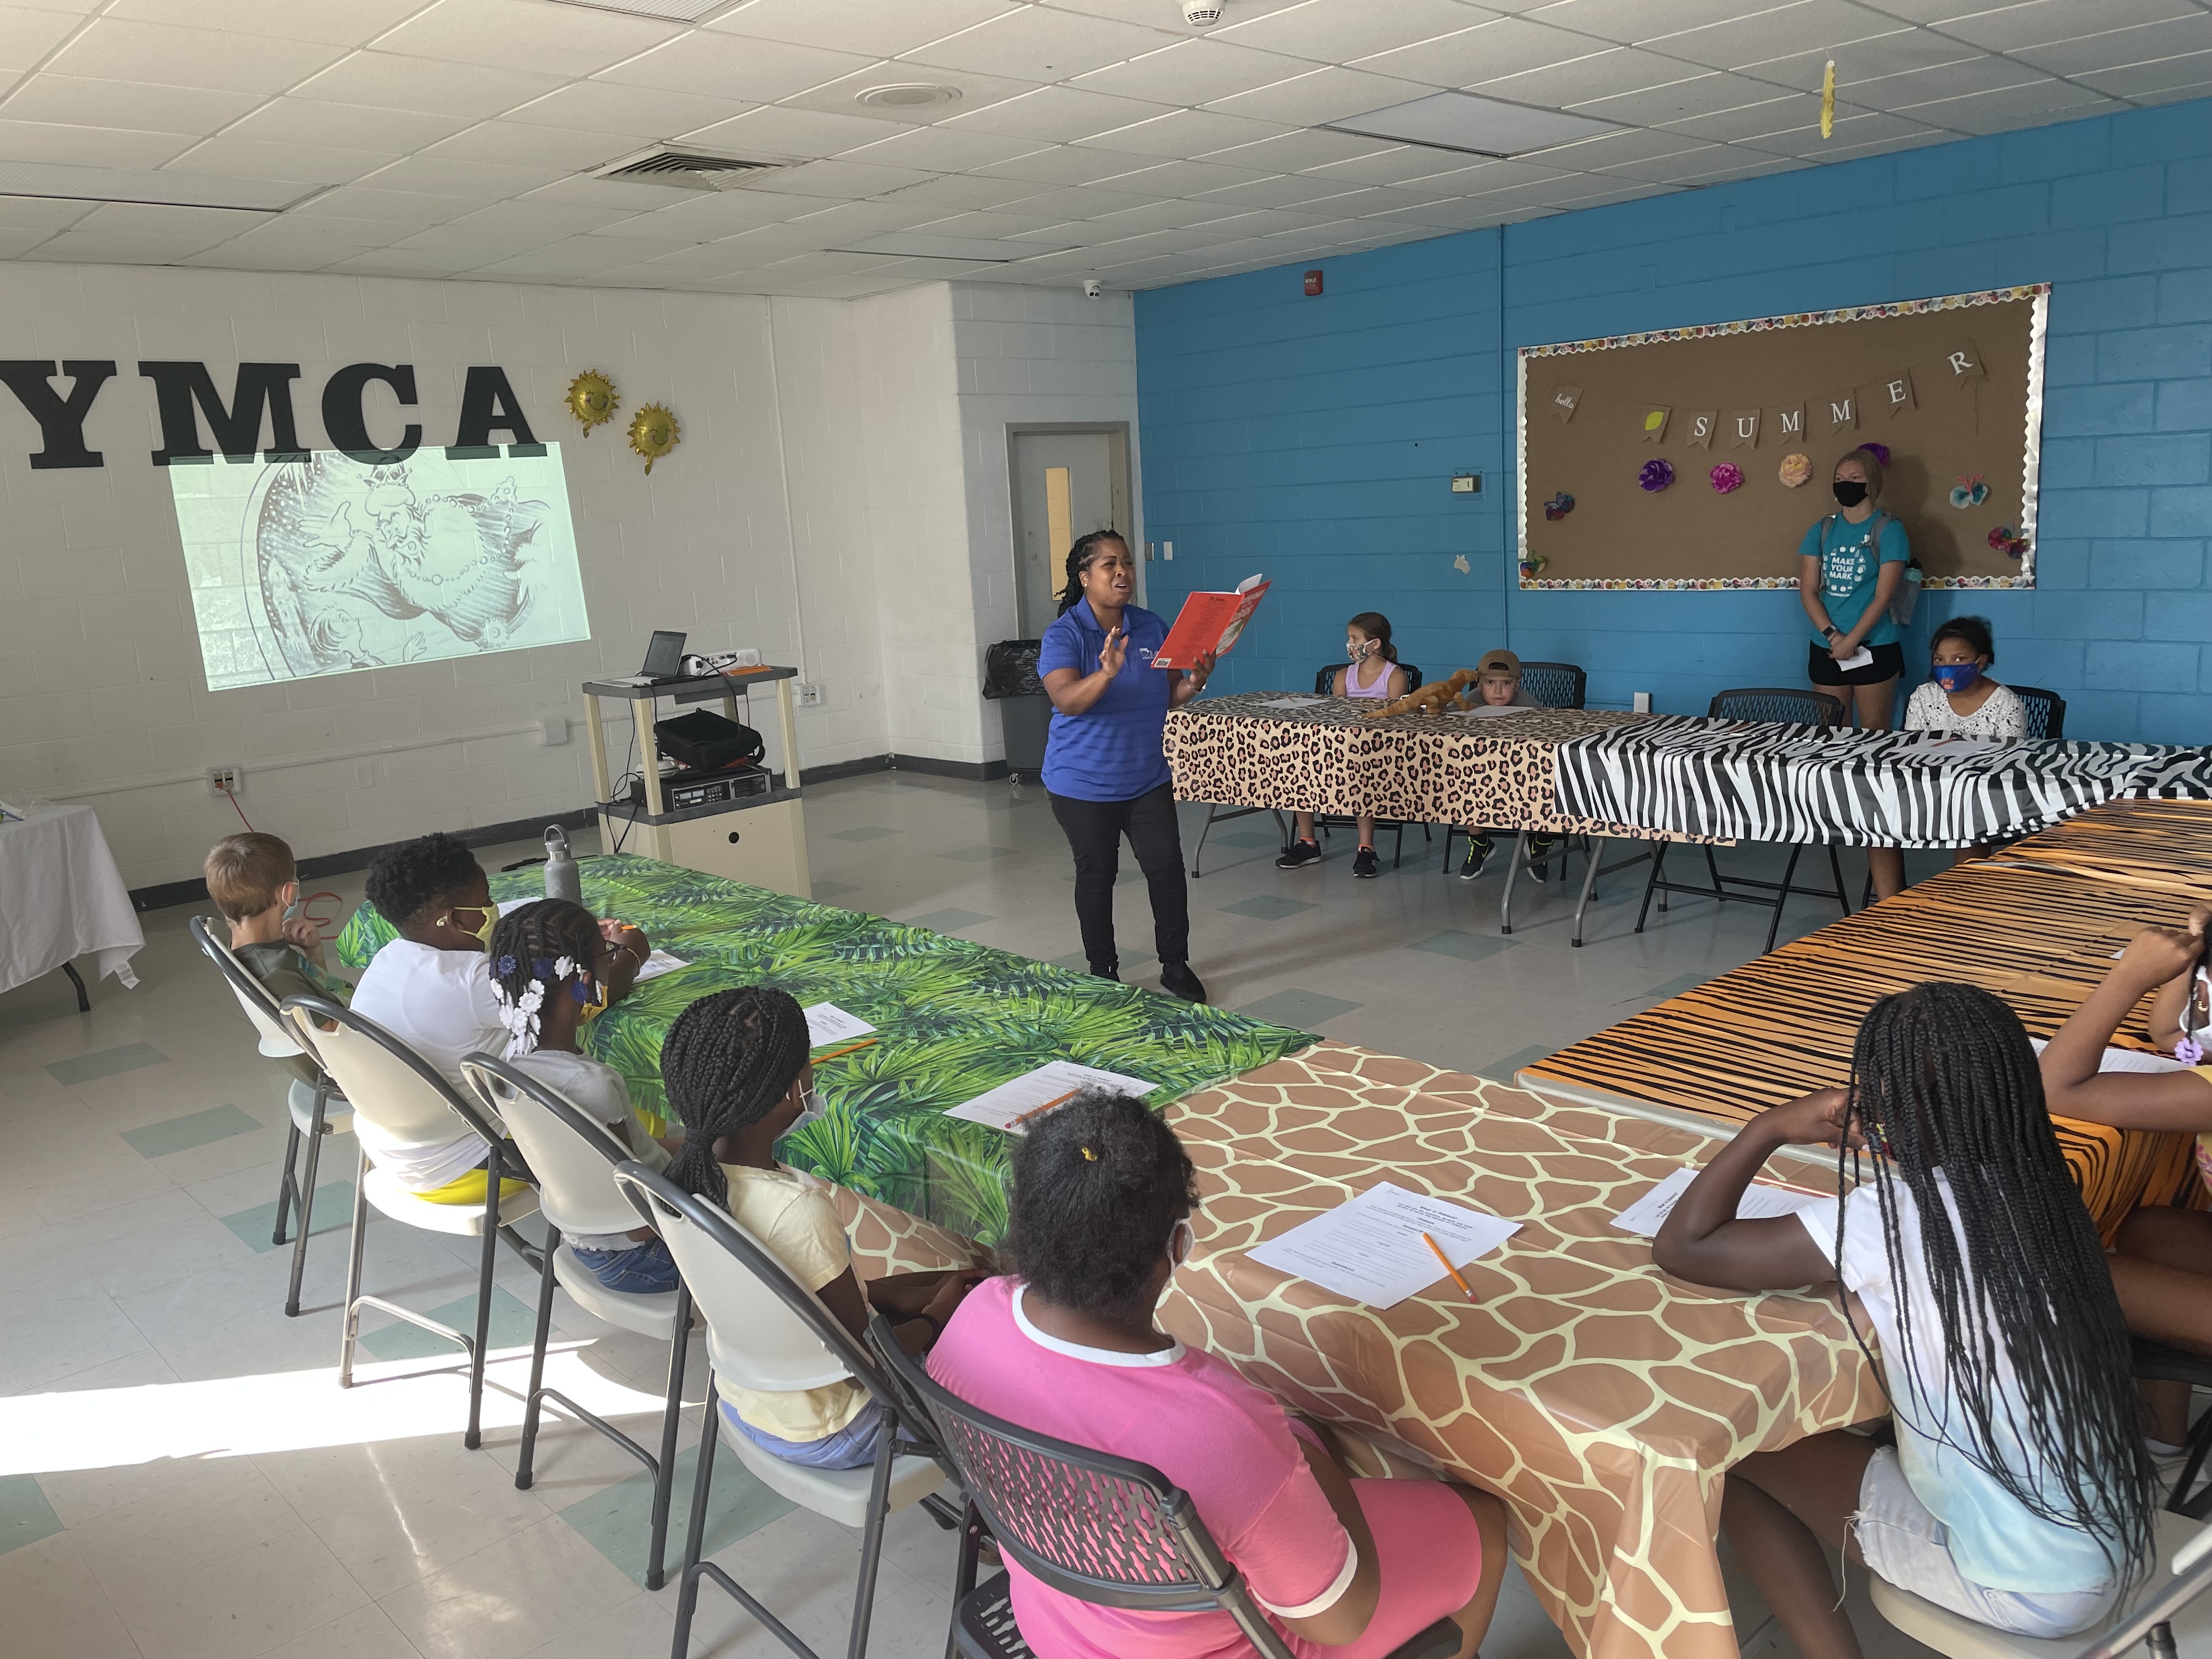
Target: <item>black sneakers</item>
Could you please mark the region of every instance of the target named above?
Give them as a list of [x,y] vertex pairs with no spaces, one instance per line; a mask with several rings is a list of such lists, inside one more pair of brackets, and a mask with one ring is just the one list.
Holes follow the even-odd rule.
[[1357,850],[1352,868],[1353,876],[1358,878],[1374,878],[1379,875],[1377,857],[1374,848],[1363,846]]
[[1188,962],[1164,962],[1161,965],[1161,984],[1163,990],[1188,1001],[1203,1004],[1207,1000],[1204,986],[1191,969]]
[[1547,879],[1547,860],[1557,849],[1560,837],[1530,835],[1528,839],[1528,852],[1532,875],[1540,882]]
[[1323,855],[1317,842],[1309,840],[1297,840],[1276,860],[1276,867],[1284,870],[1299,869],[1320,862]]
[[1467,849],[1459,874],[1462,880],[1472,882],[1480,877],[1493,850],[1493,841],[1489,834],[1483,832],[1468,834]]

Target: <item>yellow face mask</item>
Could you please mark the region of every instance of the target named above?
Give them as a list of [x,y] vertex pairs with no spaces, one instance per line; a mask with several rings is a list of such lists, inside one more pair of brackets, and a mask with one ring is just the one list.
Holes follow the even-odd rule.
[[[457,931],[474,936],[487,950],[491,934],[499,919],[499,913],[495,905],[481,908],[463,906],[453,908],[439,919],[440,924],[451,924]],[[476,915],[478,918],[478,923],[472,927],[459,920],[463,915]]]

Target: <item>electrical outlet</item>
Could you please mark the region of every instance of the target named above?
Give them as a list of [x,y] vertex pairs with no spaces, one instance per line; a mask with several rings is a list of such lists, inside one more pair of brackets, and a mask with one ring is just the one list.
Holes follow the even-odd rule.
[[796,705],[804,708],[817,708],[821,706],[824,700],[823,688],[817,683],[798,683],[794,688]]
[[235,796],[243,793],[243,779],[241,771],[234,766],[210,766],[206,770],[209,793],[211,798],[220,798],[225,795]]

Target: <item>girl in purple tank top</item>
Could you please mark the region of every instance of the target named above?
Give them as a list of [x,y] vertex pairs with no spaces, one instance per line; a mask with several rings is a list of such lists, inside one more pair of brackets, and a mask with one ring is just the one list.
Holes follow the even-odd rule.
[[[1407,672],[1398,665],[1389,618],[1371,611],[1356,615],[1347,625],[1346,647],[1348,665],[1337,671],[1331,688],[1333,696],[1362,701],[1379,702],[1403,696],[1411,689]],[[1278,869],[1299,869],[1317,864],[1322,858],[1313,811],[1297,811],[1295,840],[1276,861]],[[1352,872],[1358,878],[1372,878],[1380,873],[1374,846],[1375,820],[1363,815],[1356,820],[1358,838]]]

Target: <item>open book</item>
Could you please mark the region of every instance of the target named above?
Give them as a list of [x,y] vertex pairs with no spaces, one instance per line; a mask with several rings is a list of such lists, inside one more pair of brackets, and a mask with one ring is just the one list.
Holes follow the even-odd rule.
[[1202,655],[1221,655],[1231,649],[1271,585],[1256,573],[1231,592],[1194,592],[1188,595],[1164,643],[1152,661],[1155,668],[1184,670],[1195,667]]

